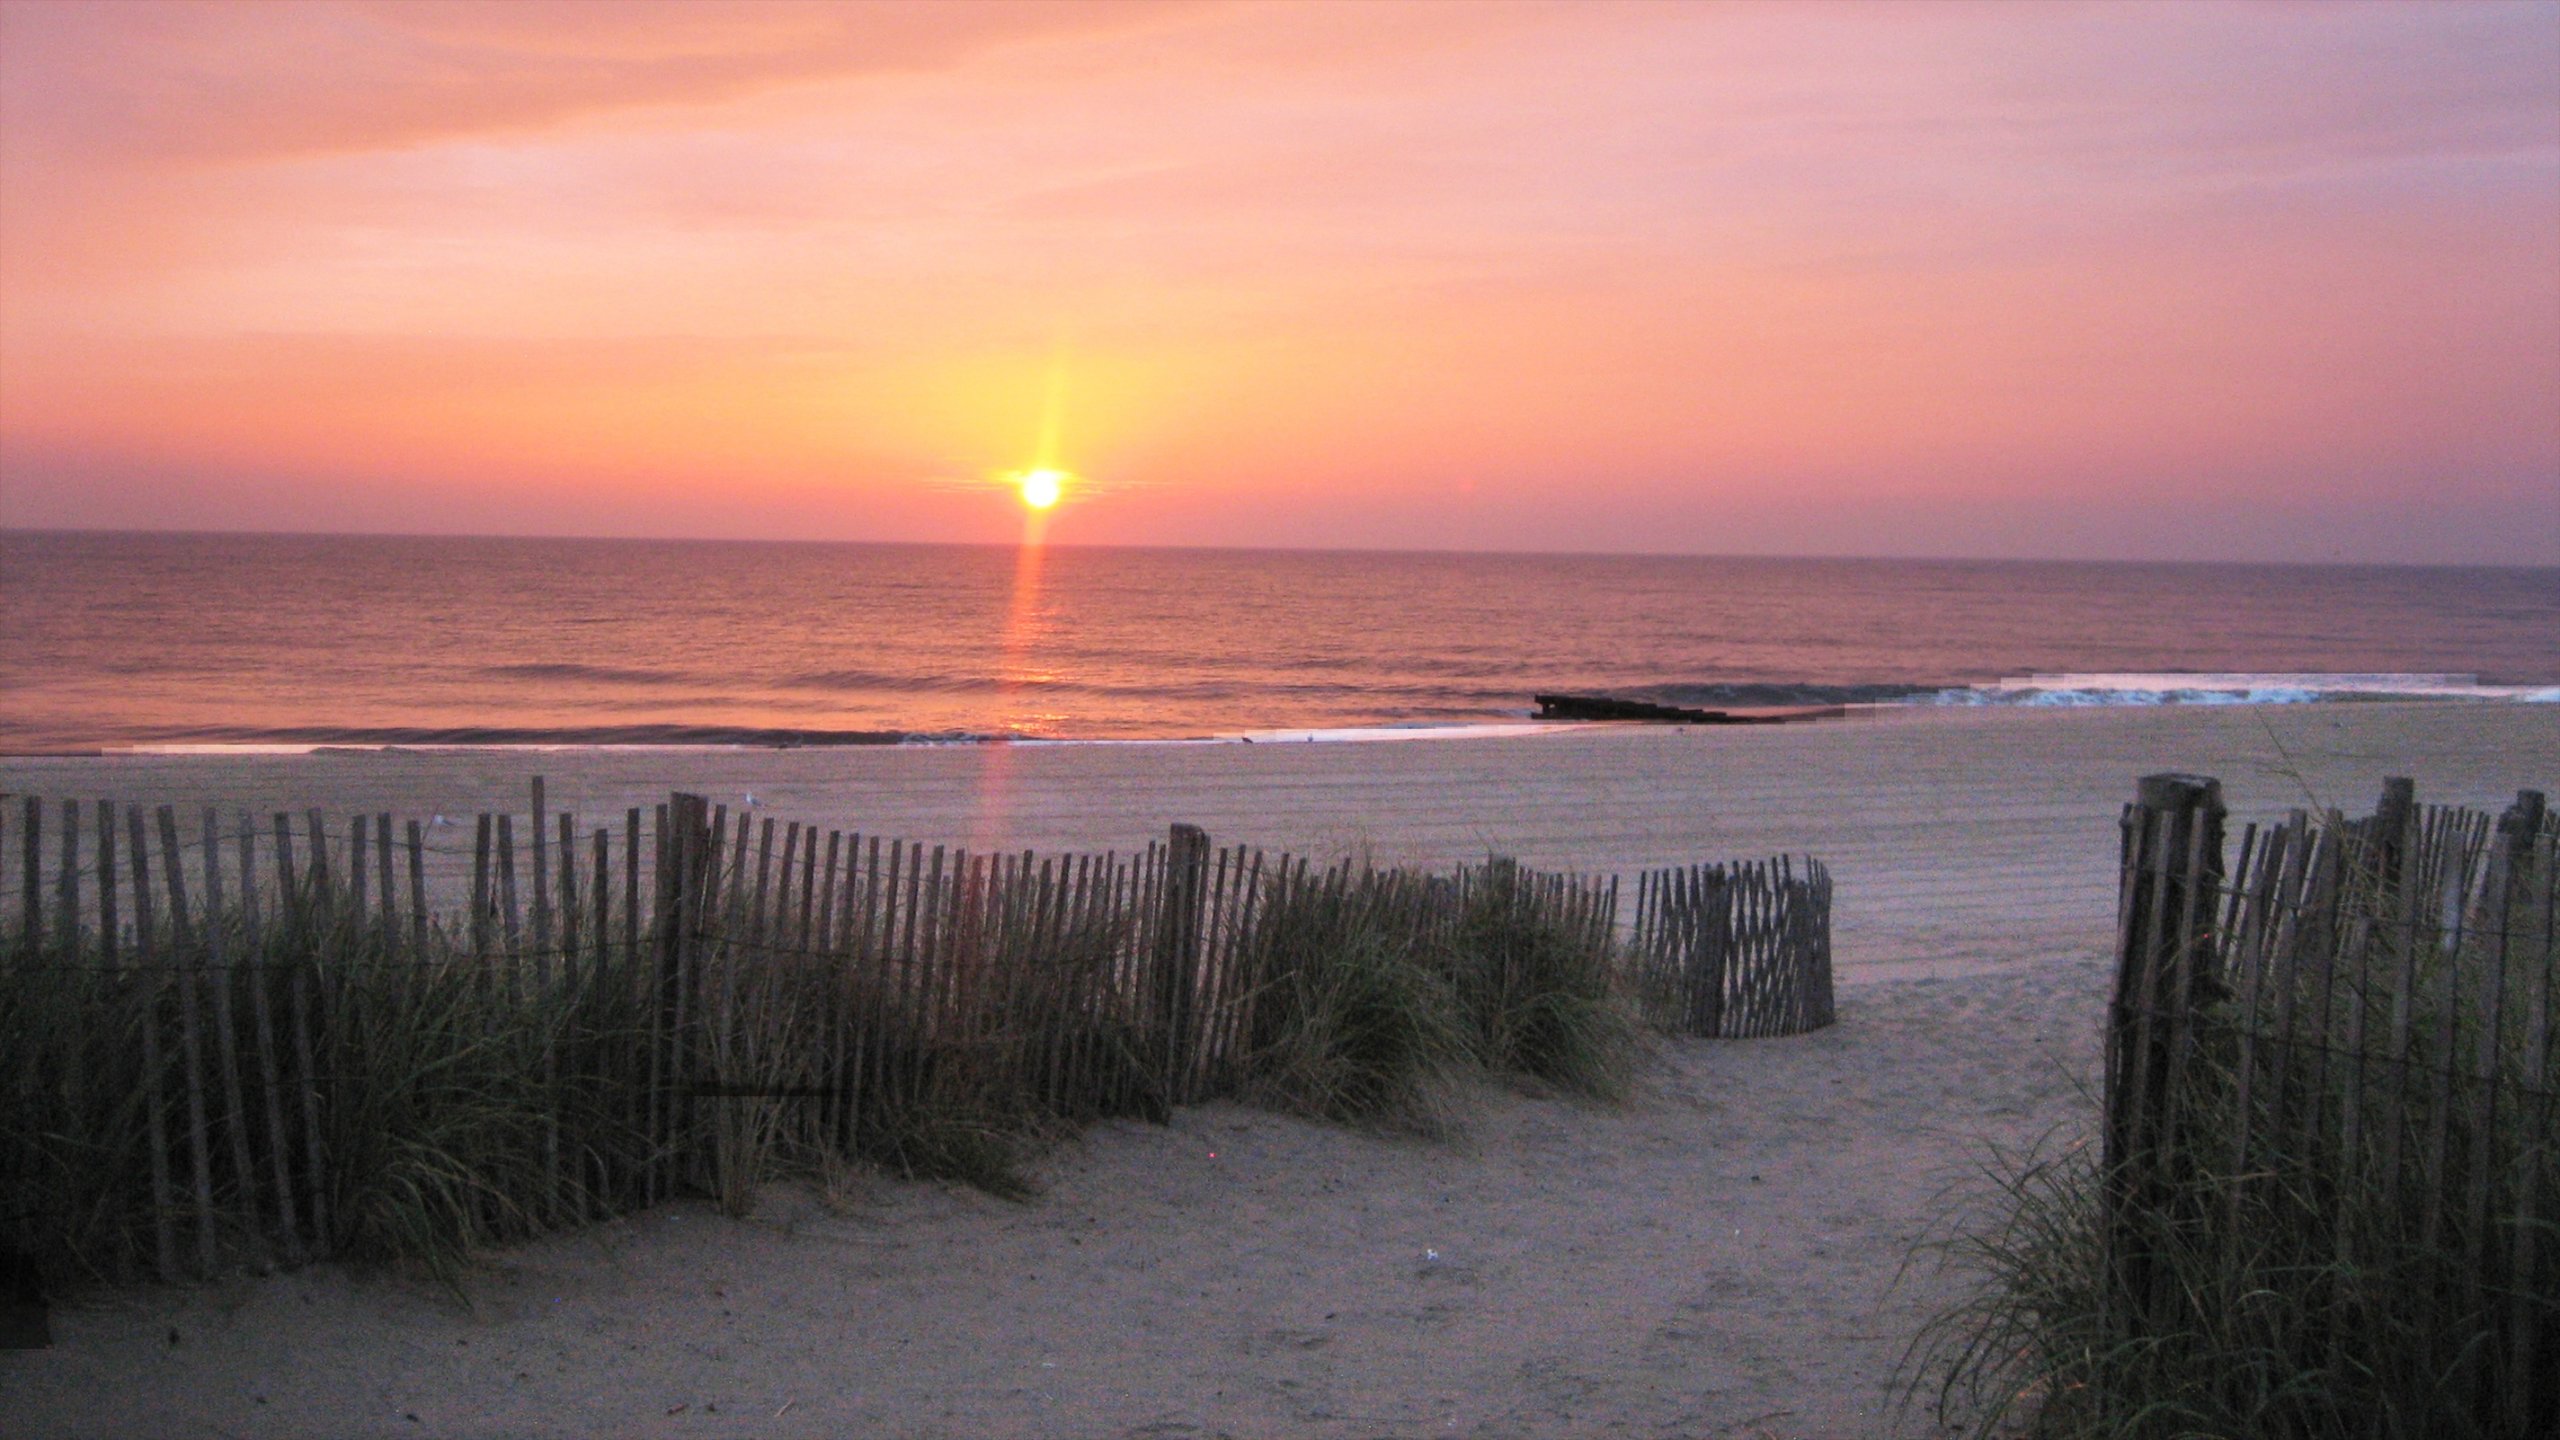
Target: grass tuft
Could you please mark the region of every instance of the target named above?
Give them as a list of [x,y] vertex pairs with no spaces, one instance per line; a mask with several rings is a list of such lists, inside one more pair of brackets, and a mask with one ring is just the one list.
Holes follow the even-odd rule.
[[1446,1082],[1471,1056],[1455,998],[1426,952],[1423,937],[1399,915],[1390,887],[1375,873],[1293,888],[1266,909],[1256,933],[1258,971],[1266,977],[1259,1037],[1248,1063],[1247,1096],[1279,1111],[1392,1132],[1438,1136],[1451,1128]]
[[1624,1098],[1641,1051],[1637,1024],[1607,940],[1571,929],[1515,862],[1497,856],[1475,872],[1450,947],[1449,965],[1477,1060],[1490,1071],[1527,1077],[1587,1098],[1612,1101]]

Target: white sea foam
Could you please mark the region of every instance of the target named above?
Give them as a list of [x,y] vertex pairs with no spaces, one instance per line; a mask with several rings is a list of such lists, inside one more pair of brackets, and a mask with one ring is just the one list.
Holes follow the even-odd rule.
[[1947,705],[2016,705],[2061,707],[2190,704],[2291,704],[2348,700],[2421,699],[2521,703],[2560,703],[2560,687],[2482,684],[2472,675],[2432,673],[2342,673],[2122,672],[2023,676],[1918,697],[1917,703]]

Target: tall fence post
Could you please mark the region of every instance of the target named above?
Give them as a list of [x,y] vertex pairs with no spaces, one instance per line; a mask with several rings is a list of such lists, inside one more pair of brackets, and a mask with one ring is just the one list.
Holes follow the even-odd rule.
[[2369,828],[2369,845],[2376,893],[2387,901],[2398,899],[2413,826],[2417,818],[2414,780],[2410,777],[2387,777]]
[[2212,974],[2214,909],[2223,879],[2222,834],[2225,811],[2217,780],[2193,775],[2155,774],[2141,779],[2136,800],[2123,814],[2118,973],[2108,1029],[2102,1175],[2109,1286],[2116,1301],[2150,1311],[2159,1271],[2142,1232],[2161,1219],[2177,1186],[2171,1173],[2178,1141],[2170,1132],[2182,1065],[2192,1049],[2195,1003],[2219,982]]
[[1184,1099],[1181,1084],[1191,1049],[1191,1001],[1200,955],[1210,837],[1198,826],[1176,823],[1170,828],[1155,945],[1156,1012],[1163,1043],[1160,1074],[1161,1103],[1168,1108]]

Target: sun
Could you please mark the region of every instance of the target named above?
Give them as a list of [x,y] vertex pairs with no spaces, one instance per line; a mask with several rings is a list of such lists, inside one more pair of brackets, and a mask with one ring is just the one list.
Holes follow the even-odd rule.
[[1065,472],[1049,468],[1036,468],[1021,473],[1017,483],[1023,503],[1034,511],[1047,511],[1059,503],[1068,477]]

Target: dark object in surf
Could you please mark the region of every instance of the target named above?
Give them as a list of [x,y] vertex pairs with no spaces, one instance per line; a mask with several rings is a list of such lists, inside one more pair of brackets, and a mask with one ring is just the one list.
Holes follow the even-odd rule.
[[1535,718],[1543,720],[1664,722],[1694,724],[1770,724],[1835,717],[1845,714],[1845,706],[1825,705],[1708,710],[1599,696],[1540,694],[1532,696],[1539,708]]
[[51,1343],[48,1309],[34,1255],[10,1246],[0,1249],[0,1350],[27,1350],[48,1348]]

